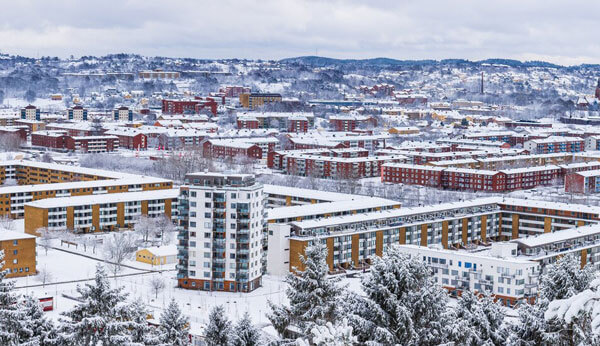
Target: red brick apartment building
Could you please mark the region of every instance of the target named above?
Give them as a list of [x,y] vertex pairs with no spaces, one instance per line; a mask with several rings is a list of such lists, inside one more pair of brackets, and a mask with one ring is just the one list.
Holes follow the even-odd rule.
[[256,117],[248,116],[239,116],[241,117],[237,117],[237,128],[240,129],[258,129],[259,127],[259,122],[257,118]]
[[338,131],[351,132],[358,128],[375,127],[377,126],[377,121],[374,117],[366,116],[353,116],[339,115],[329,116],[329,122],[332,127],[334,131]]
[[263,155],[262,149],[256,144],[249,143],[235,140],[207,140],[203,145],[203,155],[207,158],[233,158],[243,156],[254,159],[261,159]]
[[382,166],[381,176],[383,182],[427,186],[453,190],[500,192],[533,188],[537,186],[549,185],[555,182],[560,178],[561,168],[553,165],[523,168],[510,169],[498,171],[461,168],[447,168],[417,165],[389,163]]
[[119,148],[119,138],[115,136],[110,136],[106,135],[100,136],[70,136],[64,131],[39,131],[31,133],[31,142],[32,146],[42,147],[60,150],[67,150],[85,152],[109,152],[114,151]]
[[600,191],[600,170],[591,170],[589,171],[581,171],[568,174],[565,177],[565,191],[571,193],[580,193],[584,194],[599,193]]
[[118,138],[119,147],[124,148],[135,150],[143,150],[147,149],[148,141],[147,136],[135,129],[131,128],[120,128],[105,132],[107,135],[114,136]]
[[196,97],[191,100],[176,100],[162,99],[162,112],[165,114],[197,114],[206,109],[210,111],[213,115],[217,115],[217,110],[218,104],[214,98],[207,97],[205,98]]
[[0,126],[0,136],[9,135],[13,135],[19,138],[24,141],[26,141],[28,136],[29,128],[26,126]]

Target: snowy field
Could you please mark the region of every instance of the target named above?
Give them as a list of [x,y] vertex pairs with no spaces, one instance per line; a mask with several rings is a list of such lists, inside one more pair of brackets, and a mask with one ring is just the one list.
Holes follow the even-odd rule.
[[[285,290],[286,285],[280,277],[267,275],[263,276],[263,286],[250,293],[207,292],[177,288],[176,272],[174,268],[167,266],[160,268],[130,260],[124,263],[140,269],[124,268],[118,273],[123,276],[109,279],[112,285],[122,287],[128,295],[128,300],[140,298],[146,303],[149,312],[157,319],[171,299],[175,299],[191,322],[193,328],[198,328],[208,322],[208,313],[214,306],[223,305],[229,319],[236,321],[247,311],[256,325],[264,328],[269,323],[266,317],[269,300],[275,303],[286,303]],[[91,249],[86,253],[64,246],[59,248],[79,253],[74,253],[50,249],[46,255],[45,248],[38,246],[38,270],[50,271],[49,283],[42,285],[41,278],[34,276],[14,279],[18,293],[30,294],[36,297],[54,297],[54,311],[46,313],[51,317],[57,320],[61,313],[73,307],[78,302],[62,295],[73,297],[78,295],[76,290],[77,286],[93,280],[96,265],[103,262],[102,258],[92,259],[81,256],[85,254],[93,256]],[[150,282],[155,277],[161,277],[166,283],[165,289],[156,295],[152,290]],[[344,278],[340,281],[342,285],[347,285],[351,290],[360,291],[360,280],[356,278]],[[111,276],[110,265],[106,270]],[[68,282],[81,279],[81,282]]]

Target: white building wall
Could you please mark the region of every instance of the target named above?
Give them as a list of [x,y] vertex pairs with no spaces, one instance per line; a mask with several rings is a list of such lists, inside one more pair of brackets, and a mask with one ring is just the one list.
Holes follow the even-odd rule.
[[268,225],[268,242],[267,263],[267,272],[271,275],[283,276],[289,273],[289,262],[290,258],[289,247],[289,238],[291,231],[291,226],[288,224],[278,224],[272,223]]

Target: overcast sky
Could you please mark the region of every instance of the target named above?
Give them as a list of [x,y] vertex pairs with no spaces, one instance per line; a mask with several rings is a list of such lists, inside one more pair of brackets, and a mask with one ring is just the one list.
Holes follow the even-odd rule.
[[315,55],[339,58],[360,58],[387,57],[399,59],[428,59],[461,58],[476,60],[488,58],[509,58],[523,60],[543,60],[561,64],[600,63],[600,1],[508,0],[483,0],[471,1],[449,0],[391,0],[349,1],[251,0],[240,1],[220,0],[99,0],[3,1],[0,13],[0,52],[30,56],[100,55],[123,52],[154,56],[209,58],[253,58],[272,59],[308,55]]

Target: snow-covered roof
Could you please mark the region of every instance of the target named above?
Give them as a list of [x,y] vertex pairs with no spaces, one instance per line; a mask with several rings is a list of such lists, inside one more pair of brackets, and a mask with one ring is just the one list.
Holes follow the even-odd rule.
[[58,183],[40,184],[26,185],[4,186],[0,186],[0,195],[6,194],[25,193],[29,193],[43,191],[54,191],[70,189],[104,187],[128,185],[133,185],[159,183],[161,183],[169,181],[162,178],[158,178],[141,176],[136,176],[120,179],[113,179],[72,182]]
[[387,207],[400,206],[401,203],[396,201],[375,197],[355,196],[356,198],[352,200],[348,200],[332,202],[283,207],[275,208],[268,210],[268,219],[272,220],[285,219],[306,216],[353,211],[364,209],[370,209],[378,207]]
[[445,203],[433,205],[396,209],[349,215],[293,222],[291,223],[300,228],[308,229],[312,228],[333,226],[341,224],[348,224],[381,219],[399,217],[435,212],[440,212],[448,210],[495,204],[497,204],[499,199],[494,197],[482,198],[465,201]]
[[548,209],[568,211],[579,213],[589,213],[593,214],[600,215],[600,207],[588,205],[557,202],[530,199],[516,198],[499,198],[498,204],[517,206],[526,207],[542,209]]
[[408,169],[421,170],[428,171],[443,171],[447,168],[443,167],[439,167],[426,165],[418,165],[401,163],[397,163],[391,162],[392,163],[387,163],[382,166],[385,167],[395,168]]
[[556,136],[550,136],[550,137],[538,139],[533,139],[529,141],[535,144],[546,144],[555,143],[570,142],[583,141],[585,140],[579,137]]
[[313,199],[321,201],[328,201],[332,202],[337,201],[352,200],[357,198],[365,197],[363,196],[334,192],[293,187],[279,185],[263,184],[263,192],[270,195],[294,196],[305,199]]
[[7,241],[23,239],[29,239],[36,238],[35,236],[28,234],[9,230],[3,229],[0,228],[0,241]]
[[115,193],[111,193],[91,195],[54,198],[43,199],[26,203],[25,205],[33,207],[45,209],[50,208],[65,207],[114,203],[136,201],[152,200],[171,199],[179,197],[179,189],[172,189],[152,190],[136,192]]
[[141,250],[146,250],[150,252],[154,255],[159,257],[168,256],[173,256],[177,254],[177,246],[174,244],[170,244],[172,245],[168,245],[153,247],[149,247]]
[[587,226],[578,227],[547,233],[545,233],[534,236],[510,240],[526,247],[537,247],[570,240],[583,237],[596,235],[600,235],[600,225],[589,225]]

